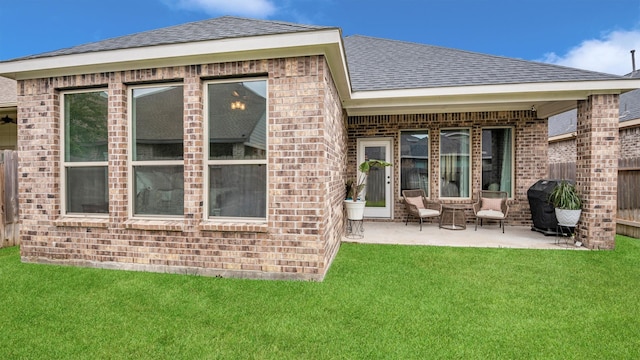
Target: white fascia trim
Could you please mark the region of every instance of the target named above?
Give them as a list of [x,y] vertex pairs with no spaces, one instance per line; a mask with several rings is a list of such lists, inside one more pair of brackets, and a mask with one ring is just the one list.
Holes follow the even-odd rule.
[[548,138],[549,143],[561,142],[563,141],[572,140],[576,138],[576,133],[574,132],[570,132],[572,133],[568,133],[560,135],[553,136]]
[[485,96],[489,95],[502,96],[509,94],[514,95],[526,96],[529,94],[553,93],[598,94],[609,93],[616,94],[640,88],[640,79],[622,79],[618,80],[582,81],[559,82],[527,83],[492,85],[465,86],[411,89],[368,91],[357,91],[352,94],[352,100],[387,99],[396,98],[419,97],[436,97],[467,96],[480,95]]
[[7,110],[7,109],[4,108],[14,108],[9,110],[16,110],[17,106],[17,101],[15,102],[3,102],[5,103],[0,102],[0,110]]
[[[105,51],[20,60],[0,64],[0,74],[17,80],[46,76],[67,75],[80,73],[118,71],[138,68],[149,65],[156,66],[176,66],[193,64],[200,60],[215,61],[231,61],[265,59],[277,56],[315,55],[324,54],[332,47],[342,47],[342,39],[339,29],[323,30],[259,36],[184,43]],[[346,63],[343,50],[337,51],[342,55],[346,70]]]
[[[619,79],[621,80],[587,81],[544,83],[532,83],[497,85],[488,85],[434,88],[369,91],[360,91],[352,93],[351,99],[343,100],[343,106],[350,115],[368,115],[382,112],[386,114],[397,113],[466,111],[509,110],[529,110],[534,106],[538,111],[538,117],[547,117],[575,107],[575,101],[586,99],[589,95],[600,94],[616,94],[640,87],[640,79]],[[560,104],[563,106],[552,106],[552,104]]]
[[635,127],[640,126],[640,119],[635,119],[633,120],[632,120],[620,122],[619,127],[619,129],[623,129]]
[[531,110],[531,103],[506,103],[494,102],[496,103],[472,104],[465,103],[440,105],[415,105],[411,106],[405,105],[390,105],[374,107],[351,107],[347,108],[347,115],[352,116],[383,115],[415,114],[422,113],[440,113],[463,112],[505,111],[526,110]]

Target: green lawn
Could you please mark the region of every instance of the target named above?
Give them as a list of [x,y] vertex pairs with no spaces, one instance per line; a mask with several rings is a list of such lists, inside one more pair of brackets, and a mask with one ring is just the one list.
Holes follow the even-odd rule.
[[18,248],[0,249],[0,359],[118,359],[122,358],[173,359],[423,359],[434,358],[461,359],[640,359],[640,240],[618,236],[616,251],[521,250],[343,244],[324,282],[260,281],[24,264],[20,263]]

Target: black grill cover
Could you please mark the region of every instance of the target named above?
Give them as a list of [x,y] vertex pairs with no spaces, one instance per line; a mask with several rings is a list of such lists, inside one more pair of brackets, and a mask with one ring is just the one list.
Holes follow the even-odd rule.
[[546,235],[557,235],[557,220],[554,207],[548,200],[550,194],[558,183],[559,184],[562,180],[546,180],[539,180],[528,189],[527,194],[530,207],[533,225],[532,230],[541,232]]

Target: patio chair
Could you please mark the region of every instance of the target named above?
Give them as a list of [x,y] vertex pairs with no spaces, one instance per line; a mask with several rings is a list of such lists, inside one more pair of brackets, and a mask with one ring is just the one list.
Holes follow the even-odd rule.
[[407,226],[410,215],[411,216],[418,218],[420,223],[420,231],[422,231],[422,227],[423,219],[427,218],[438,217],[441,213],[441,206],[439,202],[433,201],[427,199],[423,190],[421,189],[414,190],[402,190],[403,201],[407,212],[405,223]]
[[475,229],[477,232],[478,221],[482,227],[482,223],[483,219],[498,221],[503,233],[504,233],[504,223],[508,215],[509,207],[507,202],[508,196],[507,192],[503,191],[498,191],[480,190],[478,193],[478,201],[473,206],[474,213],[476,218]]

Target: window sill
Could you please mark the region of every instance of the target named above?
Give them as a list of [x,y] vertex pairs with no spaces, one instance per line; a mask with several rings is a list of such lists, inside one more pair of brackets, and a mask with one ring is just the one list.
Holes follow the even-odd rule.
[[264,233],[268,232],[268,226],[266,222],[240,222],[242,221],[235,222],[231,221],[209,220],[205,220],[199,224],[199,229],[202,231],[234,232],[251,232]]
[[136,219],[124,222],[124,227],[127,229],[145,230],[166,231],[172,231],[179,232],[184,231],[185,224],[183,220],[148,220]]
[[80,227],[103,228],[107,228],[109,224],[109,218],[83,217],[62,217],[55,221],[55,226],[64,227]]

